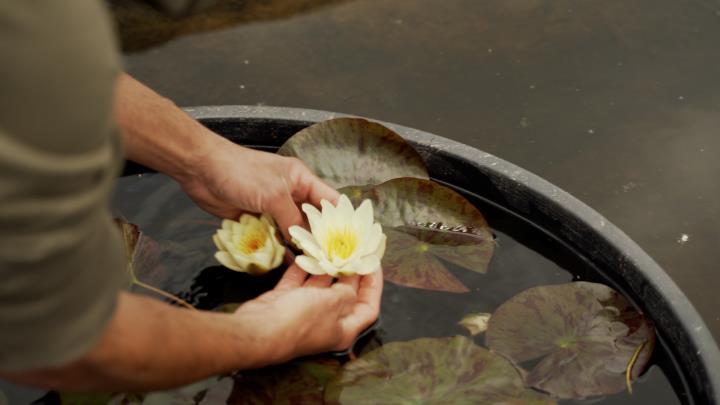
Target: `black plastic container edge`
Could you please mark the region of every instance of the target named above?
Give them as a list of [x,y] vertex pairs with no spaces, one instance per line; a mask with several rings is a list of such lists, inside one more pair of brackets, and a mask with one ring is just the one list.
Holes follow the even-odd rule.
[[[414,145],[426,161],[432,177],[474,192],[482,190],[479,194],[540,226],[597,265],[612,279],[617,281],[655,321],[686,379],[693,401],[704,404],[720,404],[720,350],[702,319],[686,297],[659,265],[625,234],[597,212],[564,191],[528,171],[492,155],[440,136],[395,124],[378,121],[392,128]],[[305,109],[257,106],[205,106],[184,108],[187,113],[218,133],[245,146],[278,147],[291,135],[301,129],[316,122],[349,115]],[[125,172],[141,172],[143,168],[129,164]]]

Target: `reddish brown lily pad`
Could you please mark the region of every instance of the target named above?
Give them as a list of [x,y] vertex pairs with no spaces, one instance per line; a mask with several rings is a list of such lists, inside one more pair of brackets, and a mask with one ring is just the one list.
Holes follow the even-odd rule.
[[161,283],[165,278],[165,270],[161,263],[162,250],[159,243],[141,232],[138,226],[120,219],[115,219],[116,224],[119,226],[122,234],[128,266],[128,270],[133,281],[141,280],[152,284]]
[[235,386],[227,402],[229,405],[240,404],[258,405],[267,404],[309,404],[322,403],[323,399],[325,386],[340,370],[340,363],[332,359],[317,359],[311,360],[298,361],[276,366],[245,372],[235,378]]
[[485,273],[493,251],[493,245],[492,241],[481,240],[477,235],[465,233],[435,230],[417,227],[384,228],[388,241],[388,248],[383,259],[383,263],[385,279],[400,285],[431,290],[459,293],[469,292],[468,288],[458,280],[446,267],[446,261],[480,273]]
[[388,238],[386,253],[383,259],[383,267],[386,280],[400,285],[431,290],[461,293],[470,291],[450,271],[446,266],[448,262],[478,273],[486,273],[495,245],[491,230],[479,210],[460,194],[449,188],[429,180],[410,178],[397,178],[376,186],[358,187],[348,187],[341,189],[356,204],[365,199],[370,199],[373,203],[375,219],[383,225]]
[[297,157],[305,163],[313,172],[332,186],[337,188],[352,185],[378,184],[394,178],[407,177],[429,178],[427,169],[420,155],[400,135],[378,123],[359,118],[338,118],[321,122],[304,129],[289,138],[278,151],[280,155]]
[[[621,294],[604,285],[584,281],[559,285],[535,287],[518,294],[500,306],[491,317],[486,334],[486,342],[489,348],[506,356],[518,364],[532,360],[536,363],[529,371],[526,377],[526,384],[560,398],[579,398],[617,393],[625,389],[626,385],[625,373],[628,366],[632,365],[632,378],[636,378],[644,369],[650,358],[654,346],[655,336],[653,323],[633,307]],[[631,364],[633,356],[640,346],[642,348],[635,362]]]
[[325,394],[325,404],[378,404],[399,405],[425,403],[528,404],[556,404],[553,400],[525,388],[521,375],[515,367],[505,358],[475,344],[469,338],[459,336],[450,338],[423,338],[410,341],[389,343],[345,365],[340,375],[327,386]]

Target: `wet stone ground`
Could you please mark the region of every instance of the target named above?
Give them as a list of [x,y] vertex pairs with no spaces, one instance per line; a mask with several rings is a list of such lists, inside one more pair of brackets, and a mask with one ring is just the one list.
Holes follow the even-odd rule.
[[720,310],[714,293],[720,281],[720,160],[715,157],[720,151],[720,3],[714,0],[650,0],[624,1],[518,0],[483,2],[472,0],[375,0],[317,1],[263,0],[229,1],[209,11],[183,20],[170,20],[135,2],[115,0],[114,4],[124,41],[126,70],[182,106],[221,104],[274,105],[322,109],[367,116],[433,132],[502,157],[549,180],[584,201],[621,228],[663,266],[699,310],[716,337],[720,337]]

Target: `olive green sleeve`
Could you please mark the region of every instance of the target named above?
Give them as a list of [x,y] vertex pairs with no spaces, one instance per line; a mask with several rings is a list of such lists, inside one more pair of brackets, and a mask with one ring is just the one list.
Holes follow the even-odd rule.
[[107,212],[106,204],[115,173],[112,156],[114,147],[109,143],[95,150],[75,155],[56,156],[24,147],[0,131],[0,332],[0,369],[5,371],[37,368],[61,365],[79,357],[91,349],[103,332],[113,313],[117,294],[125,283],[125,258],[118,232]]
[[0,47],[4,56],[0,68],[0,237],[0,371],[26,370],[61,365],[80,357],[94,346],[112,317],[119,290],[124,287],[126,274],[123,247],[108,213],[109,200],[121,160],[121,147],[112,118],[114,86],[120,67],[112,30],[102,3],[94,0],[63,2],[49,0],[0,2]]

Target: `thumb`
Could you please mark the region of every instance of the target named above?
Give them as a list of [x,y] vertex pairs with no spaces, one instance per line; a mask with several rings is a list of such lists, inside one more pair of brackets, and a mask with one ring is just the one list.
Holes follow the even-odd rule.
[[304,226],[304,220],[302,214],[289,193],[284,193],[281,198],[273,202],[268,211],[276,221],[280,230],[286,241],[290,241],[291,237],[288,231],[289,227],[297,225],[298,226]]

